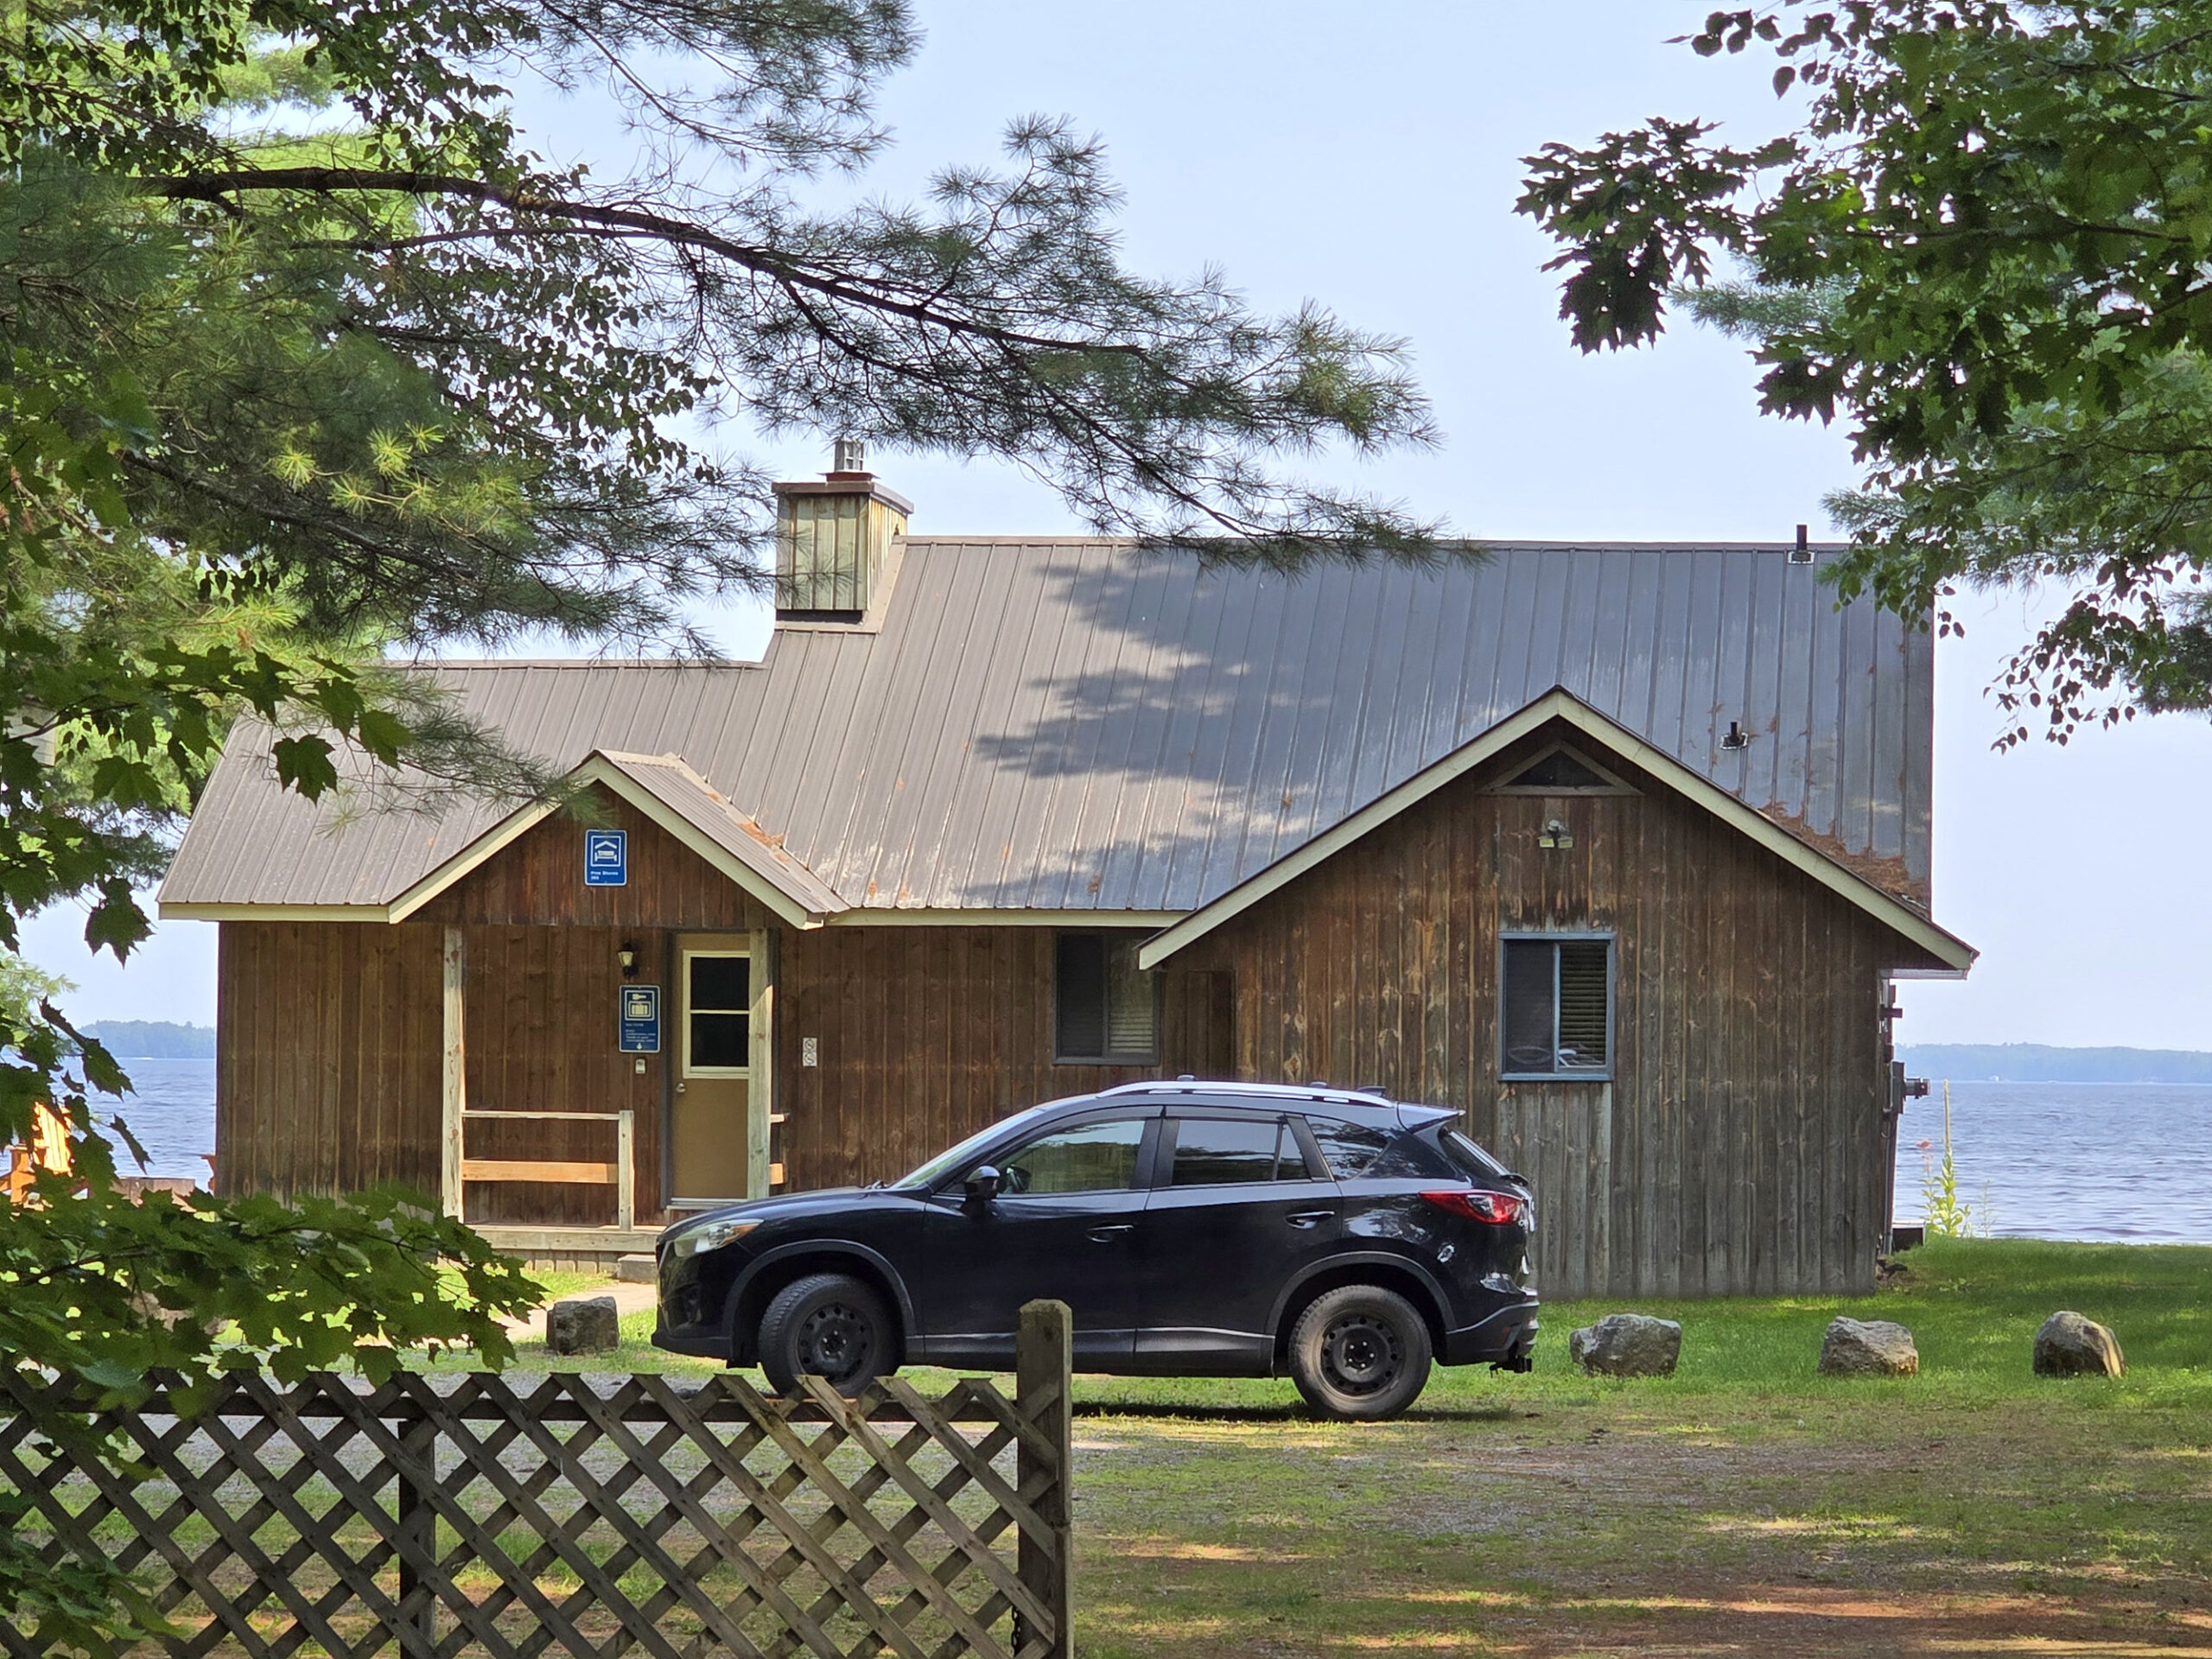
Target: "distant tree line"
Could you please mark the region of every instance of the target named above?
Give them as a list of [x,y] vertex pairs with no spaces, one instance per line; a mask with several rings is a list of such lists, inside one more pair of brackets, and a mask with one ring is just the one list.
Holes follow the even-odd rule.
[[1956,1080],[2107,1084],[2145,1084],[2212,1086],[2212,1052],[2113,1047],[2067,1048],[2031,1044],[1900,1046],[1898,1055],[1912,1075]]
[[107,1020],[89,1023],[81,1029],[120,1058],[213,1058],[215,1054],[215,1033],[212,1027],[168,1021]]

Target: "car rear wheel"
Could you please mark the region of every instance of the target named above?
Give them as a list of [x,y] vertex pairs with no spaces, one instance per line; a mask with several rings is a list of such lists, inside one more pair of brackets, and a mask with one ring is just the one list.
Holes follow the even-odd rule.
[[893,1369],[892,1324],[880,1296],[867,1283],[849,1275],[821,1272],[796,1280],[771,1300],[759,1332],[759,1360],[770,1385],[779,1394],[792,1394],[804,1375],[818,1376],[844,1395],[857,1395],[876,1377]]
[[1292,1330],[1288,1352],[1293,1377],[1301,1395],[1314,1409],[1328,1416],[1349,1420],[1378,1420],[1395,1416],[1411,1404],[1424,1389],[1433,1361],[1433,1344],[1426,1320],[1404,1297],[1372,1285],[1351,1285],[1324,1293],[1302,1312]]

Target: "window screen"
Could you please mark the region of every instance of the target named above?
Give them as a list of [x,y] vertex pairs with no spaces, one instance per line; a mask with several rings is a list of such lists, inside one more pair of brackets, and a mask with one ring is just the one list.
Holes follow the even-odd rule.
[[1272,1121],[1185,1119],[1178,1122],[1171,1185],[1179,1186],[1268,1182],[1277,1179],[1278,1167],[1287,1153],[1292,1177],[1304,1175],[1303,1155],[1283,1124]]
[[688,1068],[694,1070],[743,1070],[749,1065],[750,959],[745,956],[695,955],[687,958]]
[[1120,1120],[1086,1125],[1048,1135],[1006,1156],[1001,1165],[1003,1193],[1046,1195],[1131,1189],[1145,1125],[1143,1120]]
[[1106,1061],[1147,1063],[1157,1058],[1157,1019],[1154,976],[1138,969],[1135,955],[1142,935],[1119,936],[1104,933],[1062,933],[1056,941],[1056,1052],[1062,1061]]
[[1510,938],[1503,944],[1501,1008],[1501,1071],[1507,1076],[1603,1074],[1610,1066],[1611,941],[1605,939]]

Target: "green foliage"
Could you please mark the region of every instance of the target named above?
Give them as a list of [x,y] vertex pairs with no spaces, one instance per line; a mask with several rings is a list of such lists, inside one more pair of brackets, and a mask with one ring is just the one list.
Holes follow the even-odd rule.
[[[1052,121],[1017,122],[1003,168],[946,170],[924,202],[816,212],[803,199],[817,172],[862,168],[882,142],[870,113],[874,85],[916,49],[904,0],[606,0],[582,10],[524,0],[0,0],[0,962],[13,962],[20,918],[67,899],[87,905],[86,943],[124,958],[149,927],[133,893],[157,874],[234,718],[275,727],[274,766],[287,788],[375,805],[435,804],[446,792],[542,796],[554,780],[461,721],[388,656],[529,634],[707,652],[681,619],[696,595],[758,588],[772,511],[766,479],[703,445],[719,417],[1017,461],[1048,478],[1098,524],[1168,540],[1226,537],[1282,563],[1368,547],[1433,557],[1427,527],[1277,474],[1274,464],[1332,441],[1365,450],[1429,436],[1400,347],[1309,308],[1280,319],[1251,313],[1218,276],[1156,282],[1122,268],[1099,146]],[[64,1118],[76,1167],[0,1217],[0,1351],[9,1366],[73,1371],[123,1396],[159,1369],[195,1379],[232,1365],[388,1367],[401,1353],[468,1345],[495,1363],[506,1354],[497,1317],[532,1297],[469,1231],[401,1194],[130,1205],[115,1192],[117,1147],[136,1154],[126,1121],[91,1106],[130,1087],[116,1064],[22,973],[0,987],[0,1141],[25,1137],[42,1104]],[[612,180],[551,168],[518,142],[498,75],[605,86],[637,126],[639,170]],[[0,1612],[34,1607],[49,1648],[158,1624],[116,1583],[57,1574],[9,1548],[0,1516]]]
[[1961,1198],[1955,1159],[1950,1095],[1948,1083],[1944,1085],[1943,1131],[1940,1157],[1923,1143],[1922,1187],[1926,1231],[1930,1237],[1957,1238],[1988,1232],[1986,1217]]
[[[1770,52],[1777,93],[1802,89],[1805,114],[1796,130],[1748,150],[1715,143],[1710,124],[1659,121],[1581,149],[1554,143],[1533,157],[1521,207],[1563,243],[1564,315],[1584,349],[1642,344],[1662,333],[1667,298],[1754,342],[1763,408],[1789,418],[1850,418],[1866,487],[1831,504],[1854,544],[1835,571],[1842,589],[1955,629],[1944,601],[1961,583],[2052,582],[2072,601],[2011,664],[1998,691],[2016,743],[2038,725],[2054,741],[2146,710],[2212,708],[2212,605],[2201,585],[2212,555],[2212,299],[2202,276],[2212,244],[2212,39],[2196,5],[2047,5],[1989,0],[1875,0],[1825,8],[1785,0],[1764,10],[1714,11],[1692,42],[1700,54]],[[1710,283],[1714,260],[1732,261],[1746,281]]]

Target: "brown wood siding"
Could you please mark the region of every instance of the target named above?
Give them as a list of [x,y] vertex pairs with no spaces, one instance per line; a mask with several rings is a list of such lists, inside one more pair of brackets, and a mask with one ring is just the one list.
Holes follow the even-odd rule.
[[[471,1110],[634,1111],[638,1219],[648,1225],[661,1215],[663,1066],[673,1060],[674,987],[664,988],[664,1055],[648,1056],[642,1075],[616,1046],[619,949],[633,944],[641,982],[662,982],[676,930],[742,933],[766,924],[765,909],[668,834],[611,796],[601,798],[604,824],[630,831],[628,884],[589,889],[582,883],[583,823],[559,817],[536,826],[404,924],[222,923],[219,932],[217,1134],[222,1190],[291,1196],[346,1192],[397,1179],[434,1194],[440,1185],[442,949],[446,925],[462,926],[467,955],[467,1089]],[[614,1220],[613,1189],[551,1184],[491,1184],[469,1187],[469,1219],[542,1225],[597,1225]],[[470,1157],[613,1161],[613,1123],[487,1122],[468,1126]]]
[[[410,919],[480,925],[569,925],[687,930],[744,931],[766,925],[766,909],[656,823],[602,789],[591,792],[601,818],[591,826],[563,813],[539,823]],[[588,828],[620,829],[628,831],[628,881],[620,887],[586,887],[582,880],[584,837]]]
[[[1853,906],[1654,780],[1636,777],[1641,794],[1550,798],[1487,792],[1519,758],[1450,785],[1184,951],[1179,966],[1226,968],[1236,978],[1238,1069],[1255,1079],[1378,1085],[1400,1097],[1459,1107],[1476,1136],[1534,1180],[1540,1204],[1538,1280],[1548,1295],[1686,1295],[1867,1288],[1887,1219],[1879,1009],[1883,971],[1911,960],[1910,949]],[[1497,976],[1502,933],[1597,931],[1615,937],[1612,1080],[1502,1083],[1497,1076]],[[1572,830],[1572,849],[1541,849],[1538,834],[1554,817]]]
[[262,1192],[284,1198],[354,1190],[397,1180],[434,1193],[439,1183],[441,935],[437,929],[364,924],[222,923],[219,931],[216,1190],[228,1195]]
[[[784,932],[781,938],[777,1041],[778,1106],[786,1116],[777,1144],[791,1188],[811,1188],[893,1178],[1005,1115],[1045,1100],[1159,1075],[1225,1075],[1234,1068],[1229,1019],[1233,991],[1226,971],[1170,971],[1162,986],[1160,1064],[1109,1067],[1053,1063],[1053,930],[1048,927],[915,926]],[[804,1068],[801,1044],[815,1039],[820,1065]]]
[[[675,1058],[674,994],[664,990],[663,1053],[641,1057],[620,1053],[617,1045],[617,994],[622,980],[617,951],[626,938],[639,946],[639,982],[656,982],[665,954],[660,933],[618,927],[467,927],[467,1087],[470,1111],[634,1112],[638,1215],[645,1225],[660,1214],[663,1067]],[[615,1220],[616,1195],[613,1187],[537,1183],[470,1184],[467,1192],[469,1221],[554,1226],[606,1225]],[[493,1121],[469,1123],[466,1149],[470,1158],[613,1162],[617,1126],[609,1122]]]

